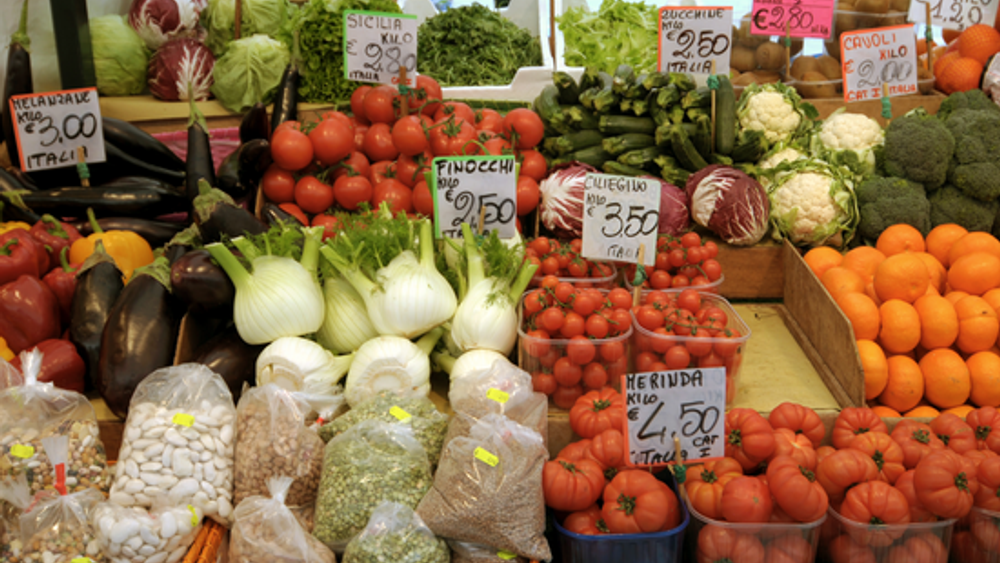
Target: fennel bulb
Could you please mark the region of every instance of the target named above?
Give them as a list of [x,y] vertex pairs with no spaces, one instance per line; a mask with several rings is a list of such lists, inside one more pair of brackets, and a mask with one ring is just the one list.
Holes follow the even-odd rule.
[[444,334],[444,329],[439,327],[426,334],[416,343],[402,337],[385,335],[377,337],[363,344],[354,355],[354,359],[349,370],[345,386],[345,394],[348,404],[353,407],[383,391],[392,391],[407,397],[427,396],[430,390],[430,360],[429,355],[438,340]]
[[296,394],[323,418],[331,419],[344,402],[343,389],[337,384],[347,372],[353,360],[353,355],[348,355],[336,357],[316,342],[300,337],[293,336],[279,338],[263,349],[256,362],[256,386],[272,384]]
[[360,346],[378,335],[369,318],[364,300],[346,279],[339,275],[325,279],[323,287],[325,302],[325,313],[323,323],[316,335],[318,341],[322,346],[339,354],[349,353],[357,350]]
[[475,349],[464,353],[456,358],[446,354],[440,353],[433,354],[433,358],[440,367],[449,374],[451,382],[484,372],[490,371],[498,361],[512,368],[519,369],[504,355],[495,351],[486,349]]
[[325,307],[322,292],[315,275],[318,257],[320,227],[301,228],[304,238],[301,262],[287,256],[270,254],[270,245],[266,234],[264,254],[247,239],[233,239],[234,243],[250,261],[252,274],[222,242],[204,246],[232,280],[235,287],[234,322],[240,336],[247,344],[265,344],[284,336],[296,336],[316,332],[322,325]]

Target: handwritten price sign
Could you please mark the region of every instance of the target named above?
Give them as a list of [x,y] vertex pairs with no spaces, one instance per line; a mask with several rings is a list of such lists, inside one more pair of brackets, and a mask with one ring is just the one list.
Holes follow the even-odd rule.
[[23,171],[35,171],[72,166],[78,162],[77,149],[82,146],[85,160],[88,164],[106,161],[100,109],[96,87],[47,93],[12,96],[10,100],[11,115],[14,120],[15,134]]
[[345,78],[352,80],[394,85],[399,82],[400,67],[406,67],[409,86],[415,84],[417,53],[417,15],[393,14],[352,10],[346,10],[344,24],[344,62]]
[[803,38],[827,38],[831,35],[835,1],[829,0],[754,0],[752,9],[751,26],[751,33],[761,35],[785,35],[787,26],[789,36]]
[[435,229],[437,237],[461,238],[461,224],[468,223],[473,230],[477,231],[481,213],[484,220],[484,234],[496,230],[500,239],[513,238],[516,234],[516,161],[513,155],[499,156],[478,156],[438,157],[433,160],[432,175],[432,192],[435,210]]
[[674,437],[679,437],[682,458],[686,463],[724,457],[725,398],[726,382],[725,368],[705,368],[701,369],[638,373],[623,376],[622,387],[626,395],[626,415],[628,460],[629,465],[659,465],[674,461],[675,455]]
[[889,97],[917,93],[917,68],[915,38],[912,24],[896,26],[841,34],[842,73],[844,77],[844,102],[862,101],[868,99],[880,99],[883,95],[883,84],[887,84]]
[[732,7],[661,7],[659,13],[659,50],[658,69],[662,72],[685,72],[695,74],[711,74],[713,59],[715,62],[716,74],[728,74],[731,45],[732,23]]
[[[982,23],[992,25],[996,18],[999,2],[995,0],[930,0],[932,25],[937,25],[944,28],[962,31],[970,26]],[[925,18],[925,6],[926,2],[913,0],[910,4],[910,8],[908,16],[909,21],[923,22]]]
[[659,226],[660,182],[656,180],[603,174],[587,174],[585,178],[583,229],[581,254],[588,259],[623,261],[635,263],[638,258],[639,244],[645,245],[644,263],[652,266],[655,262],[656,238]]

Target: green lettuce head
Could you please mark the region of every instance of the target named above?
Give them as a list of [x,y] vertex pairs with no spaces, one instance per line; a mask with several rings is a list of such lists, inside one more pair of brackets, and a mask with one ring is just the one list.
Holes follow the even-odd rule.
[[214,84],[211,89],[216,98],[228,109],[235,112],[240,112],[258,102],[269,103],[280,83],[284,69],[289,64],[291,56],[288,48],[281,42],[262,34],[255,34],[232,42],[224,55],[216,61],[214,69]]
[[92,19],[89,23],[98,92],[102,95],[113,96],[139,95],[146,87],[147,68],[150,53],[142,39],[129,24],[126,17],[112,14]]
[[[287,0],[242,0],[241,25],[241,36],[248,37],[257,34],[264,34],[276,39],[290,20],[292,7]],[[207,7],[202,14],[201,21],[208,32],[206,44],[218,58],[228,49],[234,37],[235,17],[235,0],[209,0]]]

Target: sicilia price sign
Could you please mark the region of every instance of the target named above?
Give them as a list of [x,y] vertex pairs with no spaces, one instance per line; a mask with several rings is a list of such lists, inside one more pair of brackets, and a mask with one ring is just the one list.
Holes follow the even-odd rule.
[[346,79],[359,81],[394,85],[399,83],[400,68],[405,67],[407,71],[407,81],[410,86],[415,85],[417,54],[417,35],[418,21],[415,15],[346,10],[344,22],[344,71]]
[[684,7],[661,7],[659,11],[659,48],[658,69],[662,72],[681,72],[706,75],[712,73],[712,61],[715,60],[715,74],[728,74],[731,45],[733,7]]
[[761,35],[785,35],[787,27],[788,36],[803,38],[827,38],[831,35],[835,0],[754,0],[751,19],[751,33]]
[[435,237],[462,238],[461,225],[467,222],[474,232],[478,232],[480,217],[483,217],[483,234],[495,231],[501,239],[515,238],[516,234],[516,187],[517,183],[516,160],[513,155],[497,156],[474,156],[438,157],[433,160],[431,189],[434,202]]
[[[940,26],[944,28],[962,31],[968,27],[982,23],[992,26],[995,21],[999,2],[992,0],[930,0],[932,25]],[[924,22],[926,15],[925,8],[926,2],[916,0],[911,2],[907,21]]]
[[644,263],[652,266],[655,262],[656,239],[659,223],[660,199],[660,182],[654,179],[590,173],[585,176],[582,244],[581,255],[589,259],[637,262],[640,243],[645,246]]
[[12,96],[9,102],[22,169],[29,172],[63,167],[75,166],[78,161],[78,148],[83,147],[84,162],[98,163],[106,160],[100,109],[96,88],[87,88],[46,93]]
[[887,85],[887,90],[890,97],[917,93],[917,68],[915,36],[912,24],[850,32],[841,35],[841,55],[845,103],[883,98],[883,83]]
[[725,452],[725,403],[726,381],[725,368],[720,367],[628,374],[622,377],[622,388],[625,395],[625,405],[627,452],[627,464],[638,466],[662,465],[675,460],[674,436],[680,439],[681,458],[687,463],[723,457]]

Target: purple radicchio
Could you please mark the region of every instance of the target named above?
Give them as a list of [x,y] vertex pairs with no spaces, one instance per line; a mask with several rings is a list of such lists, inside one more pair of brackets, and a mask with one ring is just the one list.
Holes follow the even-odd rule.
[[765,190],[757,181],[738,169],[718,164],[709,166],[691,175],[687,181],[686,190],[693,220],[698,224],[709,229],[729,244],[741,246],[753,245],[760,241],[766,233],[769,222],[769,201]]
[[202,43],[190,38],[174,38],[159,48],[151,59],[148,68],[148,83],[151,93],[159,99],[172,101],[193,99],[199,101],[208,99],[211,94],[210,89],[213,83],[213,69],[216,61],[210,49]]
[[199,23],[199,6],[191,0],[132,0],[128,15],[129,24],[133,27],[146,44],[148,48],[154,51],[173,37],[193,35]]
[[690,229],[690,212],[687,194],[684,190],[664,180],[651,176],[643,177],[659,180],[661,187],[660,196],[659,223],[658,233],[679,236]]
[[543,225],[552,232],[568,238],[582,237],[583,227],[584,189],[586,173],[599,173],[598,170],[586,164],[575,162],[569,165],[555,169],[551,174],[540,183],[541,200],[539,205],[540,219]]

